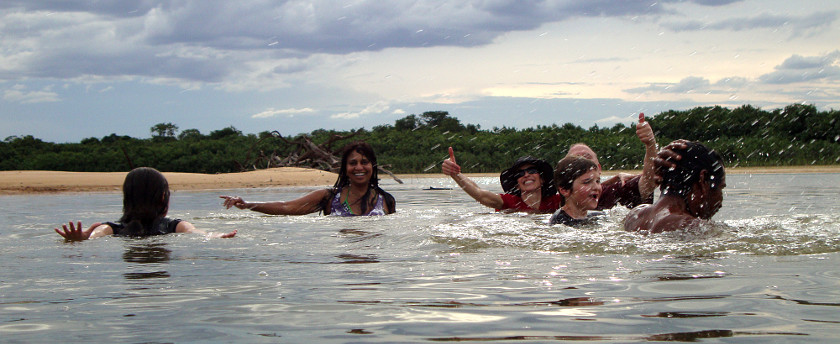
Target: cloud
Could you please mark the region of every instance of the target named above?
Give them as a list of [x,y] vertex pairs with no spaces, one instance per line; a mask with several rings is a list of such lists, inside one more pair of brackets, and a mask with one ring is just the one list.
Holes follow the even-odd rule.
[[355,119],[360,117],[364,115],[374,114],[378,114],[386,112],[391,108],[386,102],[377,102],[369,105],[362,110],[358,112],[348,112],[335,114],[329,117],[335,119]]
[[[274,78],[321,67],[311,56],[338,55],[397,48],[451,46],[470,47],[485,45],[510,32],[535,29],[546,23],[581,17],[656,15],[664,12],[663,3],[681,3],[681,0],[663,0],[654,5],[646,2],[599,0],[580,2],[556,0],[525,2],[512,0],[423,2],[363,0],[340,6],[329,0],[243,1],[204,0],[111,2],[76,0],[61,1],[53,0],[36,1],[10,0],[0,3],[0,32],[4,33],[0,45],[0,80],[16,80],[26,78],[74,79],[96,77],[114,78],[127,76],[149,81],[162,80],[218,84],[243,82],[252,88],[278,81],[268,80],[258,83],[243,81],[261,72],[266,64],[273,65]],[[728,1],[697,0],[699,5],[716,6]],[[225,84],[222,88],[238,89]]]
[[25,87],[21,85],[16,85],[8,89],[3,91],[3,100],[23,104],[29,104],[51,102],[57,102],[61,100],[58,94],[50,90],[50,86],[39,91],[27,91]]
[[292,108],[288,109],[278,109],[270,108],[266,110],[256,114],[252,115],[251,118],[268,118],[272,117],[281,116],[293,117],[296,115],[307,114],[315,113],[315,109],[307,108],[296,109]]
[[642,93],[677,94],[729,94],[749,84],[749,79],[741,77],[730,77],[721,79],[713,84],[707,78],[693,76],[689,76],[676,83],[652,83],[647,86],[635,88],[625,89],[625,92],[637,94]]
[[809,35],[824,30],[829,29],[838,18],[838,12],[828,11],[830,12],[818,12],[805,16],[762,14],[752,17],[746,18],[742,17],[738,18],[732,18],[715,21],[704,22],[695,20],[663,23],[665,27],[678,32],[683,31],[724,30],[741,31],[759,29],[777,29],[787,27],[791,28],[791,38]]
[[821,56],[806,56],[794,55],[788,58],[780,65],[775,67],[773,72],[760,76],[759,81],[766,84],[788,84],[818,80],[835,81],[840,81],[840,50],[836,50]]
[[[713,84],[706,78],[693,76],[686,77],[677,83],[652,83],[643,87],[624,89],[625,92],[637,94],[646,93],[671,94],[686,94],[690,93],[699,94],[726,94],[735,92],[753,83],[768,85],[780,85],[819,81],[834,83],[840,81],[840,50],[835,50],[824,55],[812,56],[791,55],[779,65],[774,67],[774,71],[760,76],[752,81],[746,78],[735,76],[721,79]],[[803,92],[797,90],[796,95]],[[776,92],[787,93],[782,91]]]
[[613,125],[619,123],[623,123],[634,122],[634,116],[636,120],[639,115],[631,115],[623,117],[615,116],[611,116],[597,120],[596,119],[595,124],[600,125],[607,125],[605,126]]
[[712,90],[710,81],[708,79],[700,77],[691,76],[683,79],[676,83],[654,83],[645,87],[626,89],[625,92],[632,93],[647,93],[651,92],[656,93],[681,94],[690,93],[695,93],[718,92],[713,90]]

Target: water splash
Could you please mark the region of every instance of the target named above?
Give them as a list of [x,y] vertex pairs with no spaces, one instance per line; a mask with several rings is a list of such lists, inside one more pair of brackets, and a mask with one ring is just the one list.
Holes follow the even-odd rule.
[[699,227],[657,234],[625,232],[621,222],[628,212],[624,209],[615,209],[593,227],[574,228],[561,225],[548,226],[547,221],[549,215],[475,214],[466,215],[453,221],[436,225],[430,231],[435,241],[447,244],[455,250],[472,250],[490,247],[513,247],[554,252],[565,252],[579,254],[661,254],[695,256],[699,255],[708,256],[727,254],[780,255],[818,254],[840,251],[840,215],[826,215],[764,216],[746,219],[717,222],[713,221]]

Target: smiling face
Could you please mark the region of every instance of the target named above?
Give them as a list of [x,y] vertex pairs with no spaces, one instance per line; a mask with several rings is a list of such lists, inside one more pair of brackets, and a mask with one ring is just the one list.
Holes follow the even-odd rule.
[[524,164],[519,170],[517,175],[521,174],[521,176],[517,178],[518,188],[523,193],[537,192],[541,192],[542,184],[542,180],[540,176],[539,171],[534,165],[528,164]]
[[352,184],[363,185],[369,184],[373,170],[373,166],[370,160],[359,152],[354,151],[349,154],[345,168],[346,168],[346,174],[348,179]]
[[576,178],[573,182],[571,189],[559,189],[565,200],[564,210],[568,206],[579,211],[593,210],[597,208],[598,202],[602,189],[600,183],[600,171],[593,169]]

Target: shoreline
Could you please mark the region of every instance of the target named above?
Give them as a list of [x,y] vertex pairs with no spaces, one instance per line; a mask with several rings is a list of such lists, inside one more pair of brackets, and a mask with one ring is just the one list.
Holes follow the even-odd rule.
[[[332,186],[337,178],[335,173],[312,169],[289,167],[283,167],[237,173],[209,174],[170,172],[163,172],[170,185],[170,189],[175,191],[188,190],[213,190],[299,186]],[[0,195],[18,195],[75,192],[120,192],[126,172],[73,172],[51,171],[0,171]],[[796,173],[840,173],[840,164],[820,166],[741,167],[727,168],[727,174],[773,174]],[[396,174],[399,179],[424,178],[446,178],[442,173],[431,173],[427,174]],[[640,170],[610,170],[603,173],[606,177],[620,173],[640,173]],[[466,173],[472,177],[496,177],[499,173]],[[391,179],[386,175],[380,175],[381,179]]]

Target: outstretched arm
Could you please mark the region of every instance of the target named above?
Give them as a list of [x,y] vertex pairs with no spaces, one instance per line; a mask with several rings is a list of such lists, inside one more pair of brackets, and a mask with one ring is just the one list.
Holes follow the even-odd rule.
[[62,230],[54,228],[55,232],[64,237],[66,241],[80,241],[97,238],[99,237],[113,234],[113,230],[109,225],[98,223],[98,222],[91,225],[87,230],[83,230],[82,224],[79,220],[76,225],[71,221],[68,229],[68,225],[62,225]]
[[240,209],[247,209],[272,215],[304,215],[318,211],[320,202],[329,194],[326,188],[321,190],[317,190],[297,199],[285,202],[247,202],[237,196],[219,196],[224,199],[223,205],[228,209],[232,207],[236,207]]
[[644,113],[639,113],[639,122],[636,128],[636,133],[640,140],[645,146],[645,154],[643,162],[643,169],[642,176],[639,181],[639,191],[642,199],[646,199],[651,196],[657,185],[654,160],[657,155],[657,150],[655,137],[652,129],[649,123],[645,121]]
[[477,184],[467,177],[461,174],[461,168],[456,162],[453,148],[449,146],[449,152],[450,158],[444,161],[442,167],[442,172],[450,177],[469,195],[481,204],[496,209],[500,209],[504,204],[504,203],[500,195],[480,188]]
[[205,234],[209,238],[233,238],[237,234],[237,230],[227,233],[216,233],[212,232],[208,233],[201,230],[195,228],[194,225],[189,222],[185,221],[180,221],[176,227],[176,233],[186,233]]

